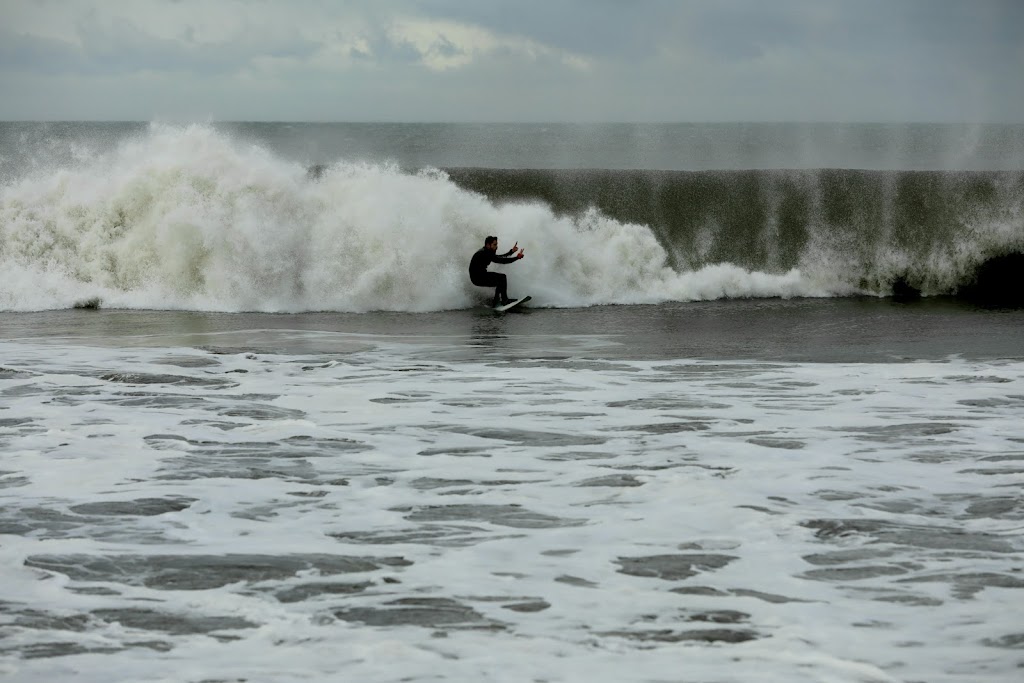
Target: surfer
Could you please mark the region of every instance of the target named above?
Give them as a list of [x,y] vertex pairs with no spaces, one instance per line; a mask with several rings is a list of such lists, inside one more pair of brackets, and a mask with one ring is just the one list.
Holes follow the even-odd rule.
[[509,264],[524,257],[524,250],[520,247],[517,254],[518,241],[512,249],[501,256],[497,255],[498,238],[494,236],[489,236],[485,238],[484,246],[473,255],[469,268],[470,279],[474,285],[482,287],[495,287],[493,306],[505,305],[513,301],[507,294],[507,278],[503,273],[489,272],[488,268],[491,263]]

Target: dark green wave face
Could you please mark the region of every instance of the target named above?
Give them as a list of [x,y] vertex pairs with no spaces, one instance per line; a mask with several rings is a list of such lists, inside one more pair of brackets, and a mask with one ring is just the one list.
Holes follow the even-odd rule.
[[757,272],[778,273],[798,268],[805,273],[843,281],[856,290],[883,295],[910,290],[932,295],[962,293],[975,285],[981,267],[1024,252],[1024,172],[812,170],[672,171],[449,169],[450,179],[497,202],[542,201],[558,214],[576,215],[593,208],[621,222],[650,226],[677,271],[691,270],[726,262]]

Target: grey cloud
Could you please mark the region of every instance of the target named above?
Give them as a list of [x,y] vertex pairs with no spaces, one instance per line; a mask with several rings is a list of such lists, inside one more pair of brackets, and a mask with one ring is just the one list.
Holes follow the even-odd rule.
[[407,3],[407,9],[425,16],[433,16],[480,26],[499,33],[523,36],[545,45],[592,57],[621,57],[640,59],[656,55],[657,41],[651,38],[664,38],[666,30],[679,14],[680,3],[674,0],[650,0],[640,3],[623,2],[618,0],[590,0],[586,2],[559,0],[544,2],[536,0],[497,0],[490,2],[466,2],[458,0],[421,0]]
[[222,44],[203,44],[194,42],[192,27],[186,27],[180,39],[158,38],[117,17],[108,22],[100,22],[91,16],[77,22],[78,45],[63,41],[0,29],[0,68],[45,74],[114,75],[149,71],[204,74],[236,72],[260,57],[305,59],[315,53],[319,46],[314,43],[297,38],[290,41],[274,40],[258,34]]
[[[197,40],[223,29],[211,4],[192,2],[173,12],[182,23],[169,28],[178,35],[158,38],[141,4],[130,5],[140,25],[130,24],[114,3],[85,0],[73,7],[81,16],[77,35],[64,41],[30,35],[29,23],[19,21],[19,12],[32,6],[13,0],[0,0],[0,118],[10,117],[27,97],[66,101],[70,110],[101,105],[83,101],[66,85],[72,76],[97,91],[101,79],[111,119],[146,106],[143,93],[189,90],[190,105],[219,118],[318,118],[566,120],[713,120],[717,119],[958,120],[1024,121],[1024,92],[1018,75],[1024,71],[1024,3],[1020,0],[642,0],[410,0],[284,3],[271,0],[248,3],[230,19],[238,33],[215,44]],[[392,31],[395,20],[455,21],[512,39],[486,50],[465,55],[457,36],[438,36],[428,51],[434,57],[458,58],[458,67],[435,72],[423,67],[425,46]],[[236,78],[268,58],[280,60],[280,69],[262,70],[258,79]],[[590,69],[570,68],[565,54],[585,57]],[[517,38],[551,50],[516,50]],[[91,1],[93,14],[81,14]]]
[[71,72],[79,69],[84,56],[78,47],[64,41],[14,33],[8,30],[0,29],[0,68],[40,74],[55,74]]

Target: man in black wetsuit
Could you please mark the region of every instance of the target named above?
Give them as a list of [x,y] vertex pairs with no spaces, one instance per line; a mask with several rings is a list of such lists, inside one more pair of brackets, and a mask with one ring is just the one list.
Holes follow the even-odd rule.
[[509,264],[523,258],[524,250],[520,248],[516,254],[518,243],[516,243],[510,251],[500,256],[496,254],[498,238],[494,236],[488,236],[485,240],[483,248],[479,250],[473,255],[469,268],[470,278],[473,284],[482,287],[495,287],[493,306],[503,305],[514,301],[507,296],[507,277],[501,273],[489,272],[488,268],[491,263]]

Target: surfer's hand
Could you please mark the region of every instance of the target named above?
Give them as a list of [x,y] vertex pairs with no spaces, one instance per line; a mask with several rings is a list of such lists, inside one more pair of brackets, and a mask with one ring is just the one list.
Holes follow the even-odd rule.
[[517,255],[517,258],[523,258],[524,254],[524,249],[520,248]]

